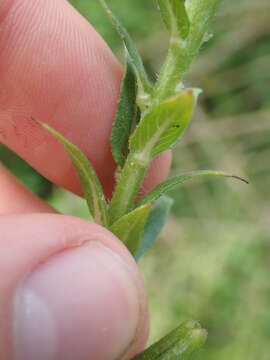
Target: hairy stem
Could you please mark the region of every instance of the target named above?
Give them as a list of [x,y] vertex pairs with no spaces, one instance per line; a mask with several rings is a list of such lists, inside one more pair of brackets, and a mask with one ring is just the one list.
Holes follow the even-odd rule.
[[111,225],[120,218],[131,210],[143,180],[150,163],[150,160],[146,159],[142,159],[134,154],[130,154],[127,159],[124,167],[122,171],[119,179],[108,210],[109,214],[109,219]]
[[166,58],[154,91],[153,98],[156,103],[164,100],[176,94],[181,88],[183,79],[192,62],[198,53],[201,45],[202,44],[210,23],[214,16],[218,6],[221,0],[188,0],[186,4],[188,14],[190,21],[190,28],[189,33],[186,39],[182,39],[174,36],[171,36],[168,54]]

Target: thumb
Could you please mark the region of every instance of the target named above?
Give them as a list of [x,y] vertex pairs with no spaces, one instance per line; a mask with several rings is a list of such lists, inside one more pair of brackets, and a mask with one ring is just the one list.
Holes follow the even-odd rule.
[[2,216],[0,220],[0,261],[2,278],[0,284],[0,358],[7,360],[87,360],[100,360],[129,359],[142,349],[147,336],[146,303],[143,286],[134,261],[119,241],[109,232],[96,224],[75,218],[51,214],[34,214],[30,215]]

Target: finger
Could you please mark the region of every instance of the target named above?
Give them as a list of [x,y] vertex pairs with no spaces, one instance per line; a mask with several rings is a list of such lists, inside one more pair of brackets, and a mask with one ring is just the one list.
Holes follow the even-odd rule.
[[142,186],[140,193],[140,197],[148,192],[155,186],[165,179],[166,179],[169,173],[171,165],[172,158],[172,154],[171,150],[168,150],[163,153],[159,154],[153,161],[147,173]]
[[[120,66],[105,43],[88,23],[64,0],[1,0],[0,5],[0,51],[1,57],[0,78],[1,82],[0,97],[0,139],[32,165],[36,169],[53,182],[77,193],[80,193],[80,186],[70,161],[62,147],[44,130],[29,120],[32,115],[49,124],[82,149],[92,162],[104,186],[107,196],[112,192],[115,166],[110,152],[109,139],[122,75]],[[164,172],[154,170],[153,178],[158,182],[165,176]],[[154,181],[150,180],[151,187]]]
[[49,206],[49,205],[42,201],[30,191],[13,176],[4,166],[0,164],[0,215],[5,214],[22,213],[43,212],[47,213],[56,211]]
[[70,217],[48,214],[36,214],[32,215],[16,215],[0,217],[0,257],[1,271],[0,294],[0,358],[8,360],[79,360],[90,359],[95,360],[130,359],[143,346],[147,332],[146,300],[143,285],[135,263],[127,251],[113,235],[96,224]]

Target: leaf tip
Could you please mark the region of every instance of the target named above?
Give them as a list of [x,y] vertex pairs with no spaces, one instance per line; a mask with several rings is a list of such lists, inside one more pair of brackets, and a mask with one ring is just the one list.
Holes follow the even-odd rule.
[[36,118],[32,116],[30,117],[31,121],[32,121],[36,123],[41,124],[41,121]]
[[37,124],[38,124],[44,128],[48,130],[49,130],[49,126],[47,124],[40,120],[32,116],[31,115],[31,120],[35,122]]
[[231,177],[241,181],[247,184],[250,184],[250,181],[242,177],[235,175],[231,175]]
[[153,201],[151,201],[142,206],[146,208],[144,209],[150,209],[152,206],[153,205]]
[[167,101],[167,103],[171,103],[176,102],[181,100],[179,99],[190,101],[196,101],[200,94],[203,92],[202,89],[198,88],[182,88],[178,94],[177,94],[171,98],[170,97]]
[[184,328],[189,332],[191,341],[194,347],[200,347],[204,345],[207,339],[208,335],[208,333],[206,329],[202,328],[201,324],[197,321],[191,320],[187,320],[183,325]]
[[199,321],[193,320],[187,320],[187,321],[183,323],[183,326],[187,329],[201,329],[201,325]]

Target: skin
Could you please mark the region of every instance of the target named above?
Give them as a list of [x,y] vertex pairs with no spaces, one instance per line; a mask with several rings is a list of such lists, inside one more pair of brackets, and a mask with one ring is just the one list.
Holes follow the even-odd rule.
[[[105,43],[90,25],[64,0],[0,0],[0,141],[16,152],[36,169],[54,183],[80,195],[81,191],[77,176],[63,148],[44,130],[29,119],[32,115],[52,126],[81,148],[93,164],[103,185],[107,197],[111,197],[115,167],[111,154],[108,140],[116,107],[122,73],[121,67]],[[57,354],[57,360],[69,359],[71,350],[77,360],[100,360],[129,359],[143,349],[147,338],[148,326],[147,302],[143,283],[136,264],[119,240],[105,229],[95,224],[79,219],[60,215],[30,192],[0,164],[0,267],[1,271],[0,290],[0,358],[4,360],[24,359],[23,355],[18,357],[14,335],[14,325],[22,315],[14,310],[14,298],[26,287],[41,292],[50,304],[60,302],[61,306],[55,308],[59,323],[63,325],[74,309],[68,296],[59,300],[56,293],[65,281],[65,275],[61,281],[63,265],[68,262],[82,274],[82,286],[75,282],[76,293],[81,300],[79,313],[75,316],[73,327],[83,334],[96,333],[95,315],[88,323],[85,319],[92,314],[107,313],[103,324],[108,329],[105,348],[103,336],[96,336],[94,345],[82,344],[76,349],[78,341],[65,331],[65,327],[58,333]],[[111,290],[109,303],[106,293],[100,295],[99,301],[92,301],[92,293],[98,292],[96,285],[88,294],[83,285],[89,276],[94,281],[106,282],[106,276],[99,262],[93,270],[86,266],[80,271],[81,261],[89,255],[85,264],[92,264],[101,252],[99,244],[105,247],[103,259],[118,275]],[[142,192],[146,192],[166,177],[170,166],[170,152],[166,152],[155,159],[143,185]],[[123,303],[122,312],[118,314],[114,304]],[[50,345],[45,341],[40,344],[46,350]],[[111,323],[120,324],[115,330]],[[128,273],[129,283],[126,279],[124,272]],[[72,291],[71,281],[67,290]],[[72,350],[68,346],[72,342]],[[55,279],[60,279],[58,284]]]

